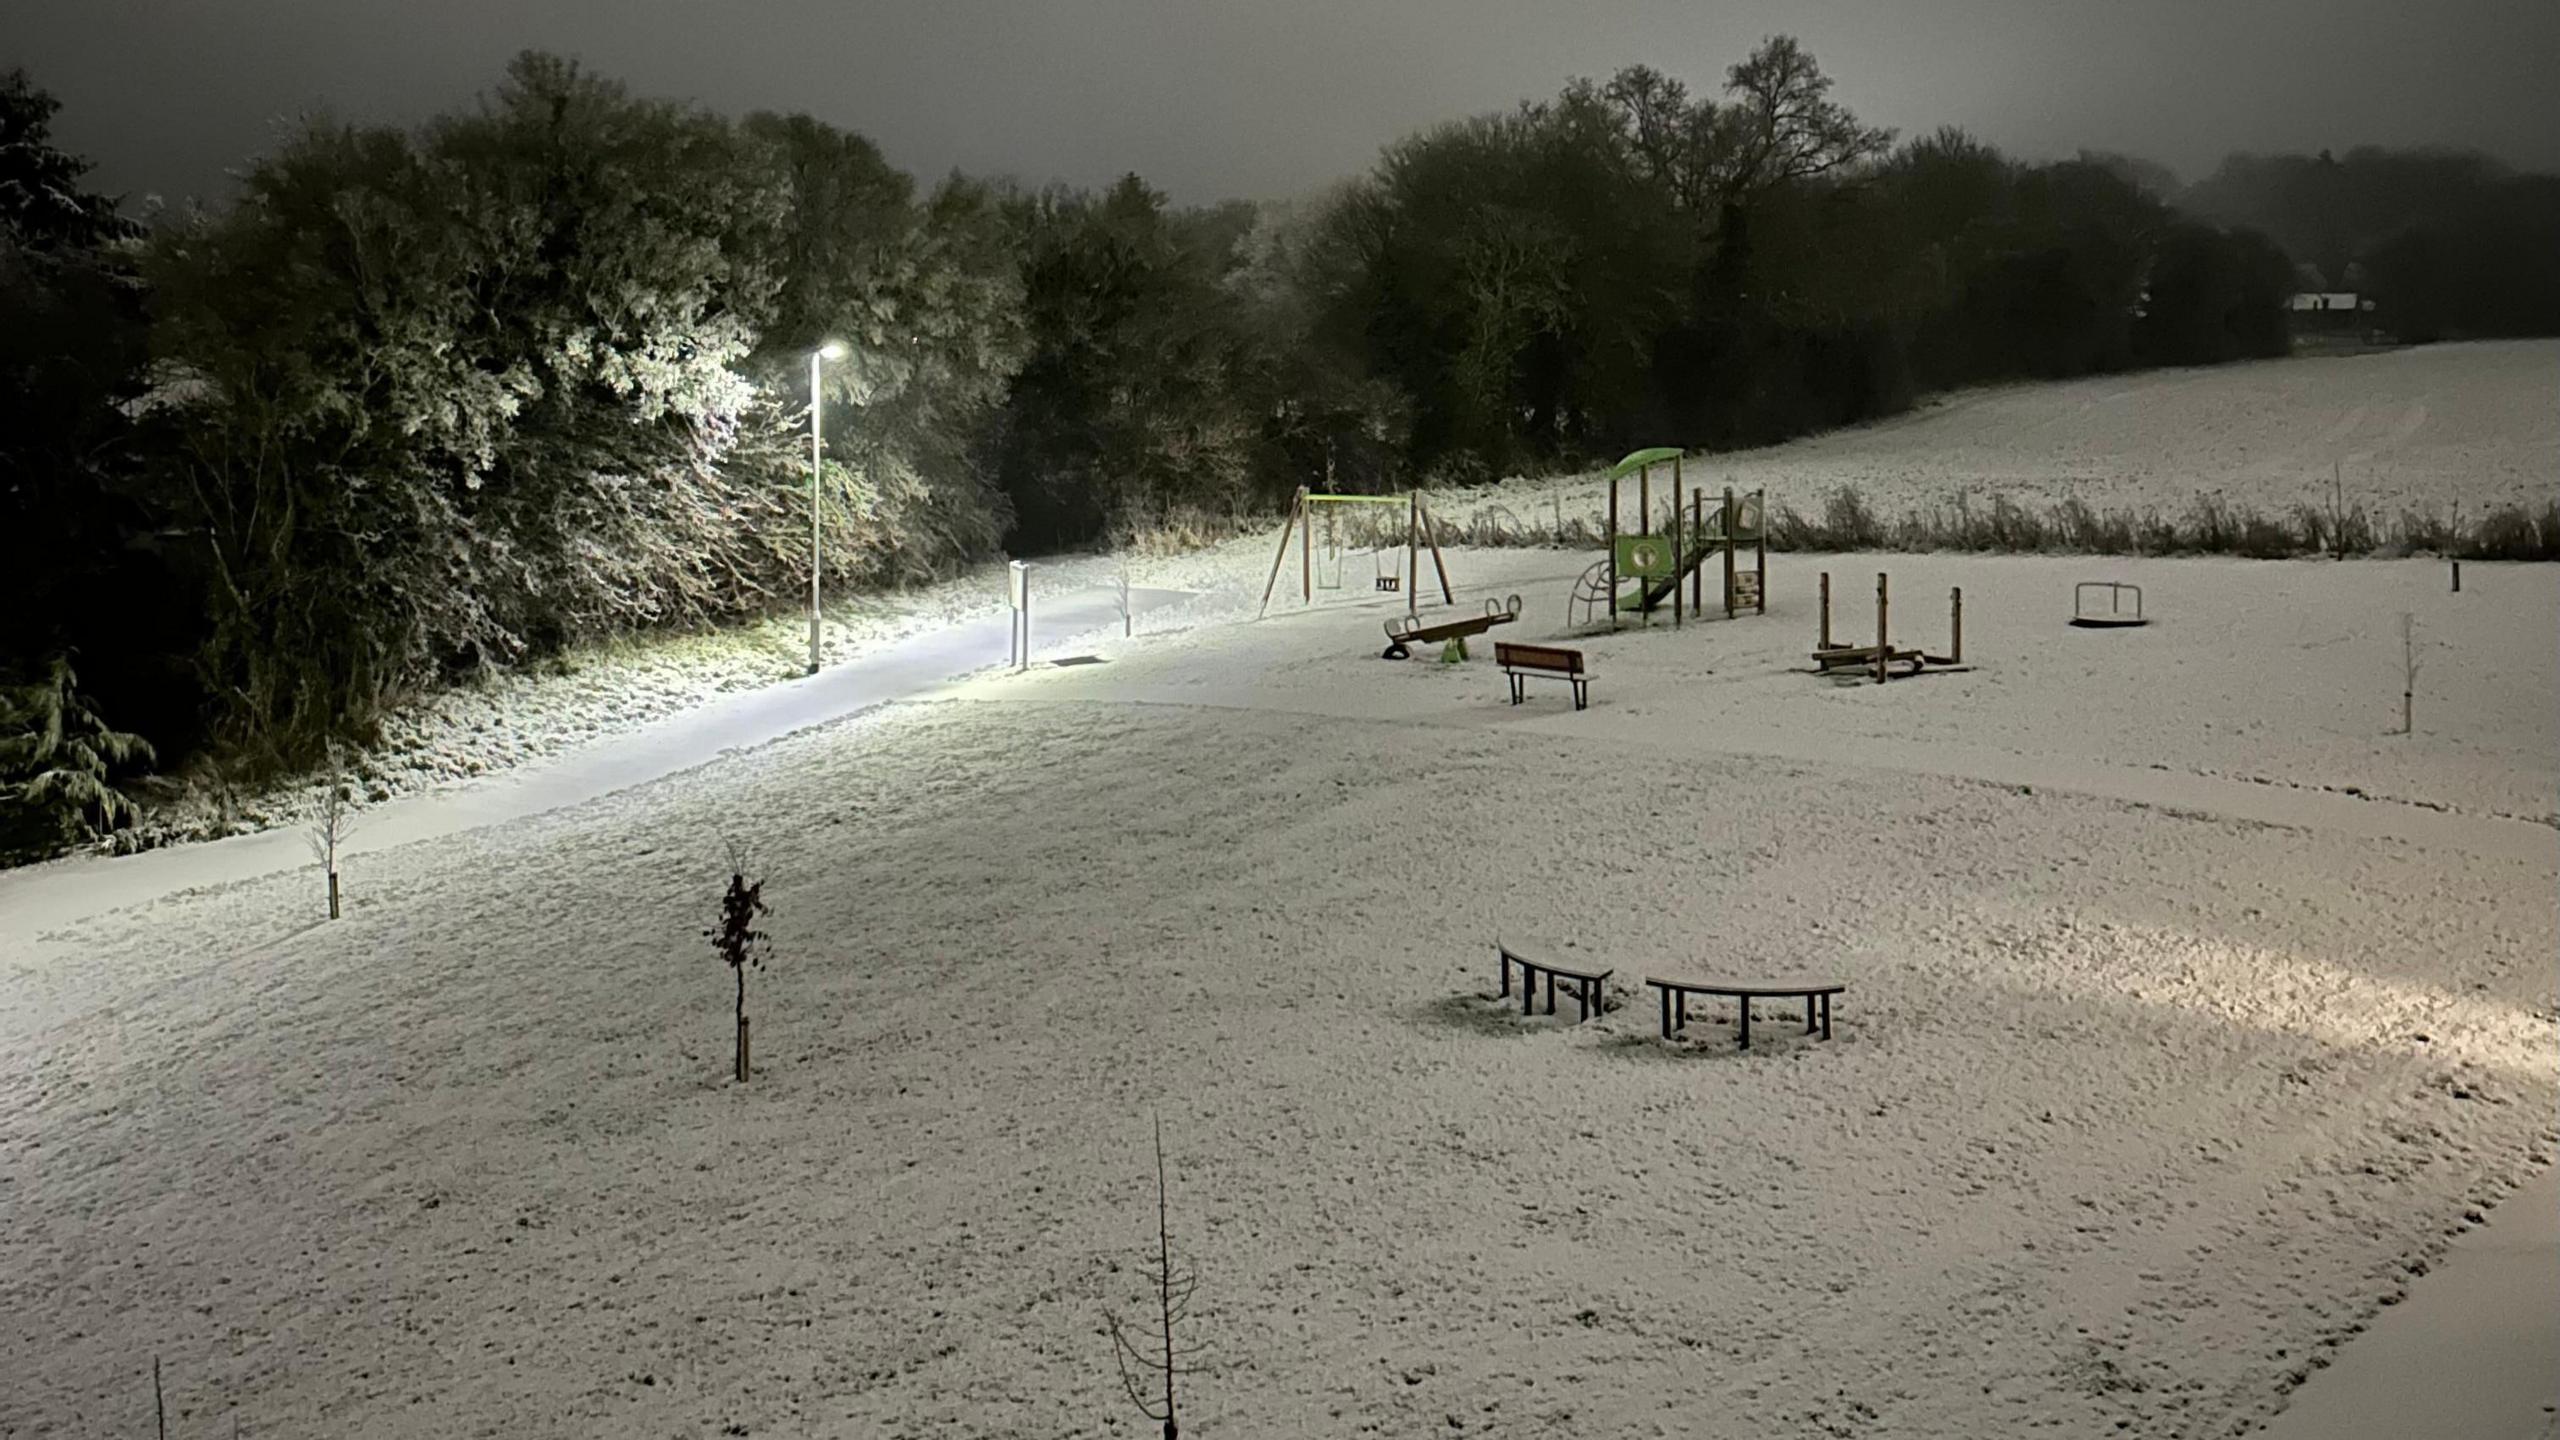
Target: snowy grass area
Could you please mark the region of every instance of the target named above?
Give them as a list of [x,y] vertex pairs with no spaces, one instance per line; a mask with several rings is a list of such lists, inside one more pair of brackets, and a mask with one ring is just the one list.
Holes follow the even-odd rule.
[[[358,807],[535,764],[737,693],[800,677],[807,668],[806,612],[704,631],[636,635],[419,697],[386,717],[381,741],[349,759]],[[828,596],[822,612],[821,652],[827,666],[851,663],[903,640],[1005,610],[1006,565],[994,561],[947,581],[903,591]],[[240,792],[200,773],[158,796],[145,795],[144,847],[306,823],[319,794],[319,776],[294,777]],[[1126,559],[1136,585],[1186,588],[1225,573],[1215,556]],[[1084,555],[1039,562],[1043,591],[1108,584],[1125,562],[1116,556]]]
[[[1927,402],[1916,414],[1758,451],[1699,458],[1687,471],[1693,484],[1767,487],[1773,503],[1817,516],[1834,492],[1853,487],[1882,518],[1966,498],[1979,507],[2003,497],[2041,511],[2075,497],[2093,510],[2181,512],[2203,494],[2279,516],[2291,505],[2327,506],[2332,460],[2347,466],[2350,503],[2385,521],[2399,514],[2550,504],[2560,456],[2560,341],[2436,345],[2369,355],[2315,357],[1971,391]],[[725,695],[801,675],[806,661],[805,617],[780,616],[708,633],[641,636],[419,699],[390,717],[382,741],[354,761],[361,805],[507,771],[613,738]],[[1201,602],[1147,617],[1152,631],[1250,613],[1268,576],[1277,522],[1261,533],[1179,557],[1076,556],[1040,562],[1045,593],[1106,584],[1124,565],[1138,586],[1201,591]],[[998,562],[929,588],[831,599],[821,643],[828,665],[843,664],[918,633],[1002,611],[1005,573]],[[317,792],[310,776],[237,795],[200,777],[154,802],[138,836],[153,845],[303,823]],[[1500,511],[1525,522],[1596,517],[1605,511],[1605,487],[1583,476],[1526,480],[1434,497],[1436,512],[1461,524]],[[1354,588],[1370,583],[1371,555],[1347,553],[1343,577]],[[1281,589],[1297,580],[1292,557]]]
[[[1518,591],[1528,613],[1496,637],[1584,644],[1599,675],[1588,713],[1548,684],[1514,709],[1490,663],[1378,660],[1388,596],[1224,625],[1259,596],[1227,586],[1154,635],[1081,639],[1104,663],[983,678],[539,818],[361,857],[344,922],[315,924],[307,873],[208,887],[29,938],[0,1003],[0,1437],[125,1432],[150,1424],[149,1359],[164,1359],[177,1434],[496,1434],[1083,1435],[1133,1432],[1100,1317],[1136,1314],[1153,1222],[1148,1113],[1166,1122],[1176,1246],[1203,1278],[1187,1434],[1860,1437],[2242,1434],[2560,1143],[2560,831],[2560,569],[2481,564],[2451,596],[2438,564],[1779,556],[1769,616],[1571,637],[1561,622],[1580,554],[1456,551],[1463,602]],[[1856,638],[1877,569],[1894,575],[1897,641],[1942,644],[1946,587],[1965,586],[1967,670],[1878,686],[1803,674],[1821,568]],[[1743,1054],[1711,1012],[1666,1046],[1639,977],[1664,972],[1845,979],[1827,1044],[1769,1005]],[[775,962],[750,980],[760,1074],[727,1085],[729,984],[707,947],[725,833],[768,856]],[[1492,996],[1494,936],[1614,964],[1613,1011],[1586,1025],[1523,1018]],[[2156,623],[2112,634],[2067,627],[2072,579],[2140,582]],[[2398,728],[2403,612],[2427,645],[2412,736]]]
[[[1817,517],[1835,492],[1852,488],[1883,518],[1951,505],[1961,496],[1984,509],[2000,498],[2041,514],[2073,499],[2095,511],[2183,513],[2204,495],[2281,519],[2296,504],[2326,512],[2335,474],[2342,474],[2346,503],[2384,524],[2403,514],[2481,516],[2508,505],[2535,511],[2553,502],[2560,450],[2560,340],[2435,345],[2353,356],[2314,356],[1990,388],[1932,398],[1908,415],[1758,450],[1697,458],[1684,467],[1690,485],[1768,489],[1771,502]],[[1520,480],[1446,499],[1438,507],[1461,519],[1498,505],[1529,523],[1605,512],[1606,483],[1584,476],[1576,481]]]

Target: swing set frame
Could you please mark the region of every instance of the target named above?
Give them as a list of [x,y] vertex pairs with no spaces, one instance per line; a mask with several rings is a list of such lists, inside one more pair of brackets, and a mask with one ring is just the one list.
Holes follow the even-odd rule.
[[1425,547],[1430,551],[1444,604],[1454,604],[1453,592],[1433,522],[1421,491],[1415,490],[1403,495],[1360,495],[1317,492],[1300,485],[1278,536],[1278,546],[1257,618],[1266,615],[1293,537],[1300,543],[1302,603],[1312,605],[1315,591],[1313,517],[1319,505],[1402,505],[1407,508],[1405,577],[1402,588],[1410,614],[1418,610],[1419,558]]

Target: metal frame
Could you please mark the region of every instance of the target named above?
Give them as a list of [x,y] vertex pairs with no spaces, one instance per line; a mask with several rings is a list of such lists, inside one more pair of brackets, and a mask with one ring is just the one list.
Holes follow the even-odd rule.
[[[2070,623],[2081,628],[2128,628],[2146,625],[2141,587],[2132,583],[2111,581],[2085,581],[2076,583],[2074,590],[2074,614]],[[2088,614],[2082,599],[2084,593],[2093,589],[2104,589],[2110,592],[2110,608],[2105,615]],[[2128,590],[2135,596],[2135,613],[2128,617],[2121,613],[2121,596]]]

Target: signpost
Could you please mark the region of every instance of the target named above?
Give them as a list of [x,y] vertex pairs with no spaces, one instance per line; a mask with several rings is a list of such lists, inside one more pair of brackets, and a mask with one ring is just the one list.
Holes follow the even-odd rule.
[[1027,668],[1030,648],[1030,599],[1028,577],[1032,566],[1024,561],[1010,561],[1008,596],[1012,614],[1011,659],[1017,672]]

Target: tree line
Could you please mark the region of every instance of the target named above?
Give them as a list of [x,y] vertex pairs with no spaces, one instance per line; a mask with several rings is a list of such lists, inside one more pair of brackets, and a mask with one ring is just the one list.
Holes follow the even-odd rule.
[[2361,146],[2340,156],[2235,156],[2179,197],[2182,206],[2217,223],[2255,228],[2275,239],[2297,261],[2299,287],[2375,296],[2385,323],[2401,340],[2560,334],[2560,176],[2517,173],[2484,155],[2446,150],[2395,151]]
[[[823,546],[831,581],[894,587],[992,555],[1073,548],[1188,519],[1210,529],[1277,506],[1302,482],[1365,491],[1571,465],[1639,445],[1746,446],[1888,413],[1947,385],[2280,354],[2294,259],[2263,235],[2176,209],[2155,167],[2107,155],[2025,164],[1951,129],[1906,142],[1856,119],[1799,44],[1771,38],[1702,94],[1647,66],[1397,141],[1369,172],[1299,203],[1178,208],[1133,174],[1099,193],[954,176],[920,187],[862,137],[803,115],[728,116],[639,96],[562,58],[528,53],[479,101],[408,129],[313,119],[243,170],[233,202],[126,218],[48,138],[54,102],[21,73],[0,82],[0,596],[1,768],[22,837],[104,818],[66,773],[147,738],[167,764],[210,746],[253,769],[297,765],[421,689],[619,631],[710,622],[786,604],[809,580],[808,355],[833,338],[851,353],[824,368]],[[34,807],[26,782],[50,772],[53,803]]]

